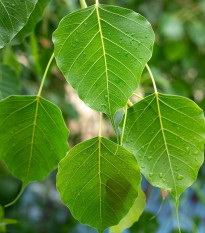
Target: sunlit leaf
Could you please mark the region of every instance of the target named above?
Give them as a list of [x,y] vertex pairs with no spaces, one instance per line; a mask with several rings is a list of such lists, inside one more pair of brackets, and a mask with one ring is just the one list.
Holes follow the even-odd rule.
[[[127,119],[123,143],[124,147],[133,152],[137,158],[142,172],[150,183],[155,186],[159,187],[173,194],[177,202],[182,192],[194,182],[197,176],[198,171],[204,160],[205,125],[203,111],[192,101],[184,97],[158,94],[152,94],[134,105],[128,109]],[[122,121],[121,123],[121,130],[122,128]]]
[[77,92],[79,96],[87,105],[96,110],[107,114],[113,116],[116,111],[125,105],[129,97],[138,86],[141,74],[145,65],[150,58],[152,54],[154,39],[154,34],[150,24],[144,17],[130,10],[118,7],[102,5],[95,5],[85,9],[77,11],[65,17],[61,22],[58,28],[54,33],[53,38],[55,49],[55,55],[58,66],[68,81],[74,88]]
[[12,40],[15,36],[23,27],[27,22],[38,0],[14,0],[10,1],[6,0],[1,0],[0,3],[0,19],[1,17],[0,24],[0,48],[4,47],[4,46]]
[[60,163],[57,178],[57,188],[60,193],[62,201],[68,206],[72,213],[72,215],[82,223],[97,228],[100,233],[110,226],[118,224],[119,222],[129,210],[133,204],[138,194],[138,188],[141,178],[137,162],[133,154],[129,152],[122,147],[104,138],[98,137],[81,143],[74,147]]
[[6,164],[10,172],[15,176],[23,181],[23,186],[32,181],[44,179],[43,178],[47,175],[55,168],[60,160],[65,156],[68,149],[68,145],[67,141],[68,135],[68,131],[63,120],[60,110],[53,104],[37,96],[11,96],[0,102],[0,140],[1,144],[0,149],[0,157]]
[[20,94],[20,84],[19,79],[13,69],[7,65],[1,64],[0,65],[0,100],[5,98],[9,96],[9,95]]
[[139,187],[138,192],[138,196],[135,201],[133,205],[130,209],[128,213],[119,223],[119,224],[110,228],[110,233],[120,233],[124,230],[131,227],[134,223],[138,221],[139,218],[143,212],[144,209],[146,204],[146,197],[140,186]]

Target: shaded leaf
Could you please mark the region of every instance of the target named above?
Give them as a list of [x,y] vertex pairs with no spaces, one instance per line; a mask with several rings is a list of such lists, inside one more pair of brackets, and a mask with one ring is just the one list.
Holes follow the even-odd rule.
[[139,187],[138,192],[138,196],[135,201],[133,205],[126,216],[119,222],[119,224],[110,228],[110,233],[120,233],[124,231],[126,229],[131,227],[134,223],[138,221],[139,218],[143,212],[144,209],[146,204],[146,197],[140,186]]
[[2,64],[0,64],[0,100],[5,98],[9,96],[9,95],[20,94],[20,83],[19,79],[14,71],[10,66]]
[[1,0],[0,3],[0,14],[1,18],[0,23],[0,48],[4,47],[4,46],[12,40],[15,36],[23,27],[27,22],[31,14],[34,9],[35,5],[37,2],[37,0],[15,0],[11,1],[5,0]]
[[67,143],[68,131],[63,120],[60,110],[53,104],[38,96],[11,96],[0,102],[0,139],[1,143],[0,152],[0,156],[5,163],[12,174],[23,181],[23,186],[29,183],[29,182],[42,179],[56,167],[58,163],[66,154],[69,148]]
[[[155,186],[159,187],[173,194],[177,202],[179,197],[183,191],[193,183],[197,176],[198,171],[204,160],[204,153],[205,131],[204,118],[203,111],[192,101],[184,97],[158,94],[152,94],[134,105],[128,109],[127,119],[123,143],[124,147],[133,152],[137,158],[142,172],[150,183]],[[122,128],[122,121],[121,123],[121,130]]]
[[74,217],[84,224],[97,228],[100,233],[110,226],[118,224],[122,217],[127,213],[134,202],[138,194],[138,188],[141,178],[137,162],[133,155],[122,147],[104,138],[98,137],[81,143],[74,147],[60,163],[57,178],[57,189],[59,190],[63,203],[67,205],[71,211]]
[[126,105],[127,100],[138,86],[141,74],[145,65],[152,55],[152,51],[154,40],[154,34],[150,24],[144,17],[130,10],[118,7],[102,5],[96,5],[77,11],[65,17],[61,22],[58,28],[54,33],[53,38],[55,49],[55,55],[58,66],[68,81],[77,92],[80,98],[89,106],[94,109],[105,113],[111,116],[119,109]]
[[35,4],[35,8],[31,14],[29,19],[25,26],[23,28],[15,37],[12,42],[12,46],[14,43],[14,45],[22,43],[26,37],[34,31],[36,25],[41,19],[44,11],[46,7],[50,1],[51,0],[38,0],[36,6]]

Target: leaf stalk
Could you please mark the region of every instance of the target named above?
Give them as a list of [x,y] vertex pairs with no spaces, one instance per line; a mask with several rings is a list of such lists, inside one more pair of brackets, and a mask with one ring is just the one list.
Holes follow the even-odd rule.
[[80,0],[81,7],[82,9],[87,8],[87,5],[85,0]]
[[37,96],[40,96],[41,94],[44,83],[49,69],[53,60],[54,56],[54,52],[50,58],[45,71],[43,77],[39,90]]
[[154,88],[155,93],[158,93],[155,81],[152,73],[150,68],[149,67],[147,63],[146,66],[146,67],[150,75]]

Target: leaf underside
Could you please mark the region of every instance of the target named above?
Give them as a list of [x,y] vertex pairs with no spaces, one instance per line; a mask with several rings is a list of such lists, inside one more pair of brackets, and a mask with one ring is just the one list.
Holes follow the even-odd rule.
[[[159,187],[173,194],[177,202],[182,192],[193,183],[197,176],[198,171],[204,160],[204,153],[205,131],[203,111],[192,101],[184,97],[158,94],[152,94],[134,105],[128,109],[126,125],[124,135],[123,144],[125,148],[134,153],[138,161],[143,174],[152,185]],[[123,119],[119,127],[122,129]]]
[[14,0],[10,1],[6,0],[1,0],[0,3],[0,18],[1,16],[0,25],[0,48],[4,47],[7,43],[8,44],[15,36],[23,27],[27,22],[32,12],[33,11],[38,0]]
[[0,151],[0,157],[6,164],[10,172],[15,176],[23,181],[24,186],[32,181],[44,179],[43,178],[47,175],[57,166],[59,161],[65,156],[69,148],[68,145],[67,140],[69,132],[64,123],[60,110],[53,104],[37,96],[11,96],[0,102],[0,140],[1,144]]
[[141,178],[137,162],[133,155],[122,147],[104,138],[98,137],[82,142],[73,148],[64,159],[60,162],[57,177],[57,189],[59,190],[62,201],[68,206],[74,217],[82,223],[97,228],[100,233],[110,226],[118,224],[121,219],[129,210],[133,204],[138,194],[138,188]]
[[111,116],[119,109],[125,105],[128,99],[139,84],[141,74],[145,65],[150,58],[152,54],[154,39],[154,34],[151,26],[145,18],[138,14],[130,10],[118,7],[102,5],[95,5],[85,9],[77,11],[65,17],[61,22],[58,28],[54,33],[53,38],[55,49],[55,55],[58,66],[68,81],[77,92],[79,96],[87,105],[95,110],[106,113]]

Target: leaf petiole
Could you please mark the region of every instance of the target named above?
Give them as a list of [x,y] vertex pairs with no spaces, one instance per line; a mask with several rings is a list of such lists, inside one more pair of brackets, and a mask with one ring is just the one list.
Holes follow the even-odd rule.
[[144,98],[140,96],[135,93],[131,94],[142,100]]
[[152,81],[154,88],[155,93],[158,93],[155,81],[152,73],[150,68],[149,67],[147,63],[146,66],[146,67],[149,73],[152,80]]
[[85,0],[80,0],[81,7],[82,9],[87,8],[87,5]]
[[122,146],[124,133],[125,129],[126,122],[127,114],[127,104],[125,107],[124,113],[125,115],[123,125],[121,137],[120,142],[121,147]]
[[46,77],[49,69],[54,58],[54,52],[50,58],[45,71],[43,77],[39,90],[38,94],[36,95],[39,96],[40,96],[42,91],[42,90],[45,80]]
[[102,118],[102,112],[100,112],[99,123],[99,137],[101,137],[101,132]]

